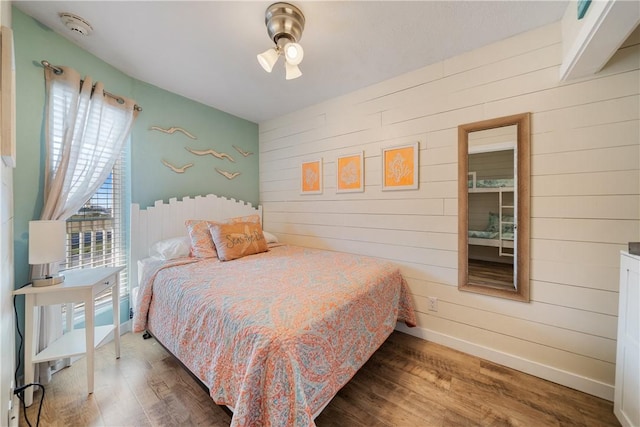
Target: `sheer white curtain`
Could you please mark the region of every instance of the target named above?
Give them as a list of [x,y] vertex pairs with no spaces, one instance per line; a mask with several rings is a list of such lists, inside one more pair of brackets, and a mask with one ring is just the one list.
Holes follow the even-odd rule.
[[[61,73],[47,67],[45,71],[46,88],[45,129],[46,161],[45,165],[44,204],[40,220],[65,220],[78,211],[105,181],[121,151],[137,114],[134,108],[135,103],[132,99],[107,97],[101,83],[93,83],[90,77],[85,77],[83,82],[76,70],[66,67],[59,67]],[[60,306],[43,306],[40,311],[38,352],[62,335],[62,315]],[[48,383],[51,374],[50,363],[41,363],[34,376],[37,382]],[[34,267],[32,275],[37,276],[41,273]],[[58,266],[50,266],[53,271]]]

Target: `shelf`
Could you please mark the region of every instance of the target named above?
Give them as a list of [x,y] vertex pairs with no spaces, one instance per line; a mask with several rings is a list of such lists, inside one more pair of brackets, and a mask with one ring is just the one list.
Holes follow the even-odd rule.
[[[75,329],[65,334],[57,340],[52,343],[45,349],[36,355],[32,360],[33,363],[37,363],[52,360],[85,354],[86,352],[86,333],[84,328],[80,329]],[[101,342],[114,330],[114,325],[107,325],[103,326],[96,326],[94,329],[94,346],[98,347]]]

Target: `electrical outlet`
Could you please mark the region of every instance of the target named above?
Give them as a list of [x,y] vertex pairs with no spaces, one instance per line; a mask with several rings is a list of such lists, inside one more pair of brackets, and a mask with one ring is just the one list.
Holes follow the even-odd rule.
[[437,312],[438,310],[438,298],[436,297],[428,297],[428,310],[431,311]]
[[11,413],[13,409],[13,399],[15,387],[15,382],[12,378],[10,385],[9,398],[8,406],[9,416],[11,416]]
[[12,408],[10,412],[9,413],[9,424],[8,422],[9,427],[18,427],[19,425],[19,417],[20,407],[18,397],[17,395],[12,395],[11,398],[12,404]]

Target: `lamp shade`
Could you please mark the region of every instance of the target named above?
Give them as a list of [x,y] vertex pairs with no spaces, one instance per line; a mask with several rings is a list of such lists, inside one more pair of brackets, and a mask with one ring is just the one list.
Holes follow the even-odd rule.
[[291,80],[299,77],[303,74],[297,65],[293,65],[288,62],[285,61],[286,79],[287,80]]
[[66,238],[66,222],[62,220],[39,220],[39,221],[29,221],[29,264],[35,265],[42,264],[48,264],[65,260],[66,256],[65,240]]
[[258,55],[257,56],[258,61],[265,70],[270,73],[278,59],[279,55],[275,48],[272,48]]

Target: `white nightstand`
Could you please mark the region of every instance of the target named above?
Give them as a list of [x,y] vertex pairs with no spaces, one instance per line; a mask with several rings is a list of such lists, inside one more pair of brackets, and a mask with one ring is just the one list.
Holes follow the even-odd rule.
[[[65,280],[62,284],[45,287],[36,287],[28,286],[14,291],[14,295],[25,295],[25,337],[24,360],[24,384],[33,383],[34,375],[34,364],[42,362],[85,354],[87,358],[87,372],[88,394],[93,393],[94,383],[94,349],[114,330],[116,358],[120,358],[119,297],[119,273],[125,267],[103,267],[68,271],[61,273],[65,276]],[[85,313],[85,329],[73,329],[72,322],[68,322],[65,334],[39,353],[35,354],[37,336],[34,332],[34,309],[38,306],[83,302]],[[112,289],[113,319],[113,324],[95,327],[94,323],[95,313],[95,298],[108,289]],[[33,386],[25,390],[25,405],[32,405],[33,395]]]

